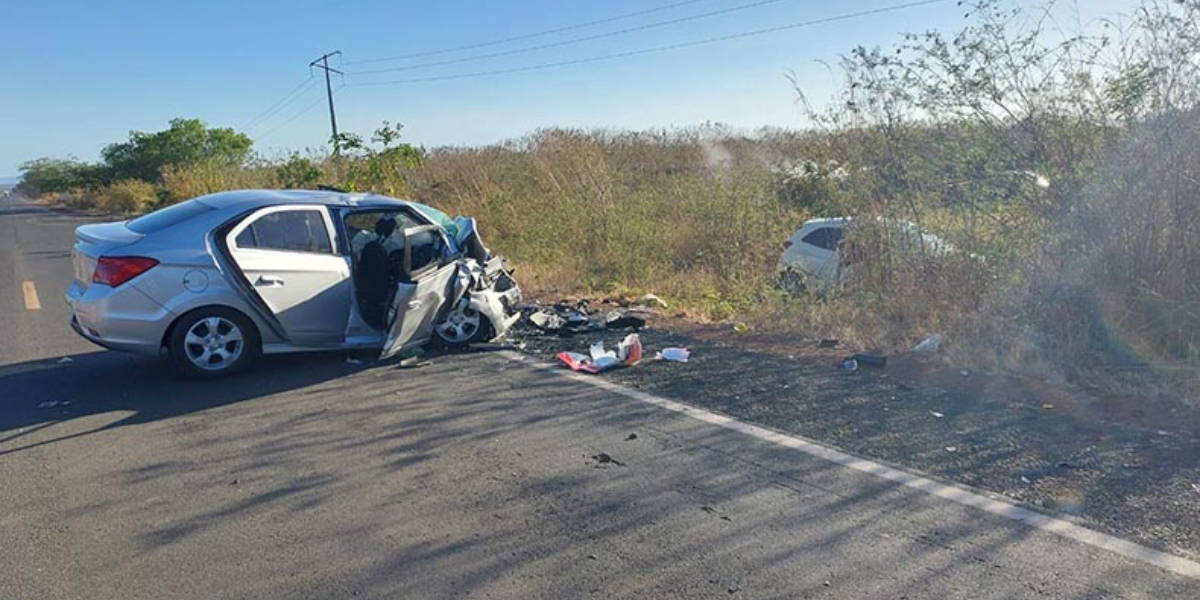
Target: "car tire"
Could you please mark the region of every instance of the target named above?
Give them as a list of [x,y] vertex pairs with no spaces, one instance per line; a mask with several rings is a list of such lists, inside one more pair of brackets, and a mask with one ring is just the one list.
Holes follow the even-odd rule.
[[181,373],[189,377],[208,379],[226,376],[243,370],[258,358],[261,352],[260,338],[257,329],[249,318],[235,310],[223,307],[205,307],[187,313],[177,321],[172,330],[168,346],[168,354],[173,365]]
[[788,269],[779,274],[779,287],[786,293],[793,296],[801,295],[807,291],[807,287],[804,276],[792,269]]
[[433,342],[438,347],[460,350],[466,348],[472,344],[481,343],[487,339],[491,330],[491,324],[488,318],[478,311],[468,306],[461,305],[451,310],[435,325],[434,330]]

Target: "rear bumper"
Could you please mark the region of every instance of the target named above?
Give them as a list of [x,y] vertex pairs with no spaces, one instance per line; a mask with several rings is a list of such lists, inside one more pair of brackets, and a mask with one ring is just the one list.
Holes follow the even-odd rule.
[[88,341],[109,349],[152,355],[158,354],[165,332],[176,316],[129,283],[114,289],[101,285],[91,285],[85,289],[75,282],[66,293],[65,298],[70,314],[70,324],[73,330]]

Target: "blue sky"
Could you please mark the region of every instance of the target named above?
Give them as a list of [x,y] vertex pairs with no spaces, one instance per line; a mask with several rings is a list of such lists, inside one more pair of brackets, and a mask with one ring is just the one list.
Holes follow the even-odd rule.
[[[345,72],[472,56],[569,39],[748,4],[755,0],[704,0],[640,17],[499,46],[401,61],[354,65],[356,61],[453,47],[549,29],[677,3],[682,0],[563,0],[325,1],[251,2],[71,1],[10,2],[4,9],[4,58],[0,68],[0,177],[16,174],[19,163],[40,156],[73,156],[93,161],[105,144],[124,139],[129,130],[158,131],[173,117],[194,117],[240,130],[309,76],[308,62],[327,51],[342,50]],[[803,125],[786,72],[794,71],[811,98],[827,98],[835,79],[818,61],[832,62],[856,45],[888,46],[904,32],[959,28],[964,12],[954,1],[710,45],[575,66],[477,78],[373,87],[350,85],[356,82],[448,75],[561,61],[690,41],[898,4],[906,0],[779,0],[769,4],[716,17],[514,56],[379,75],[348,75],[334,93],[341,130],[367,133],[385,119],[403,123],[408,141],[428,145],[489,143],[550,126],[648,128],[691,125],[712,121],[747,128]],[[295,101],[247,131],[267,156],[320,145],[328,138],[328,115],[324,104],[314,106],[324,87],[313,85]],[[1077,7],[1083,19],[1133,7],[1133,0],[1085,0]]]

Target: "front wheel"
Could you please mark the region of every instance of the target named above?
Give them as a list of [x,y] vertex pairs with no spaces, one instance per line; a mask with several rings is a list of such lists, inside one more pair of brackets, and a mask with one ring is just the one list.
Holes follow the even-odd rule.
[[484,341],[490,328],[490,322],[480,312],[469,306],[465,301],[458,306],[448,312],[443,320],[435,326],[435,338],[438,344],[442,346],[457,349],[465,348],[471,344]]
[[257,358],[260,351],[258,333],[251,321],[239,312],[224,307],[209,307],[195,310],[181,318],[173,330],[169,343],[169,355],[176,368],[185,375],[200,378],[215,378],[242,370]]

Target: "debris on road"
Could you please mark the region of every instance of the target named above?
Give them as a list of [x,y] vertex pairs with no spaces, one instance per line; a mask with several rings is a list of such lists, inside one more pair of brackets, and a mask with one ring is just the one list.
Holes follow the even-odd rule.
[[887,356],[880,354],[857,353],[847,359],[855,361],[860,367],[865,367],[882,368],[886,366],[887,362]]
[[734,594],[740,591],[742,586],[736,580],[729,584],[728,591],[729,594]]
[[943,413],[931,410],[929,412],[933,417],[938,418],[944,418],[945,416]]
[[957,447],[953,446],[948,446],[944,449],[948,452],[953,453],[957,452]]
[[345,359],[345,363],[349,365],[359,365],[363,364],[363,361],[353,356],[349,356]]
[[44,402],[41,402],[38,406],[39,409],[43,409],[52,408],[60,406],[69,406],[71,403],[71,401],[48,401]]
[[656,359],[685,363],[689,361],[690,352],[687,348],[671,347],[659,351],[656,355]]
[[591,311],[586,300],[581,300],[573,304],[559,302],[550,307],[534,307],[524,312],[524,320],[540,331],[562,335],[571,335],[606,330],[629,330],[638,331],[645,327],[646,321],[644,317],[636,315],[624,309],[616,309],[605,312]]
[[739,322],[734,324],[732,328],[734,332],[739,333],[746,333],[750,331],[750,327],[745,323]]
[[598,467],[606,465],[620,466],[624,466],[623,462],[617,460],[607,453],[602,452],[589,457],[598,464],[595,465]]
[[834,348],[838,346],[841,340],[835,339],[821,339],[818,343],[818,348]]
[[848,358],[843,360],[840,367],[849,372],[853,372],[858,370],[859,366],[857,361],[851,358]]
[[639,437],[637,433],[630,433],[625,439],[625,441],[630,441],[635,440]]
[[654,294],[647,293],[635,300],[633,304],[637,306],[666,309],[669,308],[668,303],[658,296]]
[[73,358],[64,356],[57,361],[58,364],[64,364],[73,362]]
[[606,350],[602,341],[594,343],[590,349],[590,356],[573,352],[565,351],[558,354],[557,358],[569,368],[575,371],[590,373],[598,373],[619,365],[630,366],[637,363],[642,358],[643,346],[637,333],[627,335],[619,344],[616,351]]
[[928,337],[913,347],[914,352],[925,354],[932,354],[937,353],[944,339],[941,334],[933,334]]

